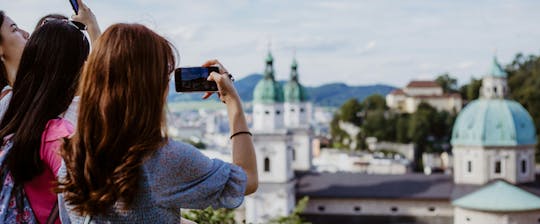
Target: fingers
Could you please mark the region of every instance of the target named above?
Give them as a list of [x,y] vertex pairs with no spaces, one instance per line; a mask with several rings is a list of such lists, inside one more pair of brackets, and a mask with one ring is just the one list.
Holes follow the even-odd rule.
[[207,92],[203,95],[202,99],[208,99],[212,94],[213,96],[213,92]]
[[217,67],[219,68],[219,72],[222,74],[224,73],[228,73],[224,66],[216,59],[211,59],[213,60],[209,60],[202,65],[202,67],[218,66]]
[[218,63],[219,63],[219,61],[215,59],[211,59],[213,60],[209,60],[205,62],[202,66],[203,67],[209,67]]

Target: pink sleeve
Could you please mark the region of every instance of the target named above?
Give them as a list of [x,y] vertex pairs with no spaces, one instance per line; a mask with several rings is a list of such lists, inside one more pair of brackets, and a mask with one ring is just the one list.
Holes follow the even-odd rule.
[[58,171],[61,166],[62,159],[60,155],[60,148],[64,142],[64,138],[68,138],[74,133],[74,129],[72,124],[68,121],[59,117],[58,119],[53,119],[48,122],[42,136],[40,155],[42,160],[49,169],[57,176]]

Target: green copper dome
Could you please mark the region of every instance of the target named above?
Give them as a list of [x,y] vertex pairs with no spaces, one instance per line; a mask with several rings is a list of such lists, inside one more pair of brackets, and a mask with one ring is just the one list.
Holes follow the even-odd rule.
[[474,146],[506,146],[533,145],[537,143],[535,126],[531,117],[527,110],[515,101],[503,99],[480,99],[471,102],[460,112],[454,124],[451,143],[455,146],[457,145]]
[[307,94],[305,89],[299,82],[298,80],[297,63],[295,58],[291,66],[291,79],[285,84],[284,88],[284,92],[285,102],[303,102],[307,101]]
[[492,76],[500,78],[507,78],[507,76],[508,76],[506,72],[498,62],[496,57],[494,57],[493,60],[493,62],[491,70],[489,74]]
[[506,182],[500,180],[465,196],[453,201],[452,204],[455,206],[467,209],[496,212],[516,212],[540,210],[540,197],[523,190]]
[[273,57],[269,51],[266,61],[266,67],[265,71],[264,78],[258,82],[254,90],[253,97],[253,102],[255,103],[270,104],[282,102],[284,101],[283,91],[281,85],[275,81],[274,77],[273,62]]

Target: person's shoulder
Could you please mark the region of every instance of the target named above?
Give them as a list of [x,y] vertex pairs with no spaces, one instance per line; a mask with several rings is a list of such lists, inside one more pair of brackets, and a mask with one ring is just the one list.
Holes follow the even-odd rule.
[[63,138],[71,136],[74,132],[74,128],[72,123],[69,121],[65,119],[60,118],[56,118],[48,121],[45,129],[43,135],[45,141],[54,141]]
[[157,160],[159,160],[155,162],[162,163],[172,162],[176,163],[181,162],[187,160],[197,159],[203,156],[200,150],[190,144],[178,141],[168,140],[166,144],[155,152],[152,157]]

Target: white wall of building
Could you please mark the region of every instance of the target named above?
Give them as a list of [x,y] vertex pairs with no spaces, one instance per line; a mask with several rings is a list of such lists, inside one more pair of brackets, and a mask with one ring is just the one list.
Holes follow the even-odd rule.
[[413,200],[383,199],[379,200],[375,199],[328,199],[310,198],[304,212],[306,214],[321,214],[344,215],[386,215],[390,216],[394,215],[405,216],[440,216],[449,217],[453,216],[454,212],[453,206],[448,201],[442,200]]
[[292,141],[291,136],[287,134],[285,130],[280,131],[275,131],[271,133],[255,132],[253,137],[257,158],[257,165],[259,182],[264,183],[285,183],[294,178],[294,173],[292,167],[292,153],[289,147]]
[[417,96],[424,95],[422,96],[437,95],[442,95],[443,93],[443,89],[440,87],[407,87],[402,90],[408,95],[411,96]]
[[283,128],[284,121],[284,117],[283,105],[282,103],[268,104],[259,104],[257,103],[253,105],[253,130],[256,131],[266,131],[266,132]]
[[292,157],[292,166],[294,170],[307,171],[311,170],[312,166],[312,161],[313,157],[312,152],[312,140],[313,138],[310,129],[291,129],[292,139],[291,149]]
[[246,223],[254,223],[252,224],[267,223],[271,219],[280,216],[286,216],[292,212],[295,206],[294,181],[280,184],[259,184],[258,190],[253,194],[245,197],[245,213]]
[[312,104],[308,102],[300,102],[296,103],[284,102],[284,123],[285,127],[291,127],[291,128],[307,126],[311,123],[312,111]]
[[540,211],[520,212],[511,212],[497,213],[478,211],[470,210],[457,207],[455,209],[454,224],[532,224],[539,223],[540,217]]
[[[454,146],[453,152],[454,156],[454,182],[458,184],[484,184],[495,179],[504,179],[509,182],[514,184],[530,182],[534,181],[534,146],[522,147],[490,147],[486,148],[480,147],[472,147]],[[525,163],[525,169],[521,168],[523,160]],[[499,165],[500,169],[497,168]]]
[[483,78],[482,82],[482,86],[480,90],[480,95],[485,97],[488,98],[502,98],[509,93],[509,89],[507,85],[507,81],[506,78],[499,78],[491,76],[487,76]]

